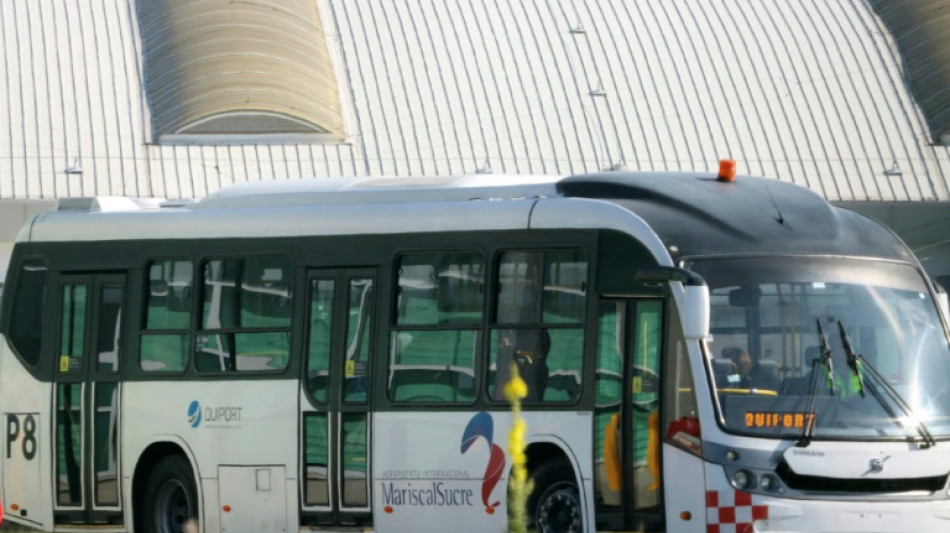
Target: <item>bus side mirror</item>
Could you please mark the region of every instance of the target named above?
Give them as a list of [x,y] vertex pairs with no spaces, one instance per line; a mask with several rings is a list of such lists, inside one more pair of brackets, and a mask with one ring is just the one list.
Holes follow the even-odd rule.
[[708,338],[710,333],[710,298],[707,285],[685,285],[685,304],[683,329],[685,338],[690,339],[702,340]]
[[701,340],[709,338],[710,316],[709,291],[705,281],[699,274],[683,268],[658,266],[639,269],[634,278],[639,282],[653,283],[679,281],[683,283],[685,289],[684,308],[682,313],[684,333],[685,338]]

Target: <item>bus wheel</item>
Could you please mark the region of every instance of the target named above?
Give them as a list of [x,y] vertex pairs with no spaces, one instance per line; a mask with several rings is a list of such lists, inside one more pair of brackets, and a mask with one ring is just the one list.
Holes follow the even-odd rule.
[[184,533],[189,522],[192,522],[193,531],[197,531],[197,495],[192,470],[186,459],[181,456],[173,455],[164,458],[156,465],[149,478],[144,491],[144,506],[143,513],[144,531],[151,533]]
[[532,475],[533,491],[528,500],[529,517],[533,515],[537,533],[580,533],[582,529],[582,518],[580,497],[578,488],[571,465],[565,459],[546,463],[538,468]]

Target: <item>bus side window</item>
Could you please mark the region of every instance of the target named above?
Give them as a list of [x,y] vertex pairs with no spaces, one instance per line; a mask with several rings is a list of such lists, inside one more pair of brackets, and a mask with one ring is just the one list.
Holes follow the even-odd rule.
[[258,371],[264,372],[284,370],[289,363],[292,286],[291,281],[292,264],[289,257],[277,255],[243,258],[233,258],[209,260],[204,264],[202,281],[203,307],[200,329],[195,340],[195,362],[197,370],[201,372]]
[[146,291],[145,329],[140,336],[140,369],[150,372],[164,372],[175,373],[184,371],[187,365],[189,351],[193,286],[193,266],[190,261],[179,259],[154,260],[149,266],[149,276]]
[[12,290],[13,301],[10,308],[16,310],[12,313],[10,325],[10,335],[13,346],[26,363],[35,367],[39,361],[42,332],[43,316],[47,285],[47,268],[45,262],[41,260],[29,260],[22,265],[15,286]]
[[475,359],[480,352],[485,276],[484,260],[480,252],[406,253],[398,259],[397,301],[395,323],[390,329],[389,396],[394,402],[473,403],[476,394]]
[[580,396],[582,382],[584,322],[586,308],[588,265],[585,251],[578,249],[536,251],[512,251],[501,253],[498,261],[495,320],[491,333],[488,392],[492,400],[504,400],[502,391],[510,376],[511,364],[515,363],[529,388],[525,402],[573,402]]

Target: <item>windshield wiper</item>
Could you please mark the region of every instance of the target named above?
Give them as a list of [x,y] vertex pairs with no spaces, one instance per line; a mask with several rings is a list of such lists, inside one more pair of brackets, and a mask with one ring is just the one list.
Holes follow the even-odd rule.
[[820,360],[823,369],[824,369],[830,391],[830,395],[835,396],[835,387],[834,372],[831,349],[829,348],[827,340],[820,322],[820,318],[817,318],[816,321],[819,338],[821,355]]
[[[863,374],[864,364],[862,360],[862,356],[853,350],[848,336],[841,322],[838,320],[839,332],[843,347],[846,352],[849,367],[852,369],[852,380],[856,380],[858,384],[861,397],[865,397],[864,390],[866,385],[871,394],[892,419],[898,419],[898,413],[894,410],[892,405],[881,394],[877,387],[870,382],[865,383]],[[887,387],[886,381],[884,387]]]
[[813,436],[817,415],[819,373],[817,368],[820,364],[827,377],[831,395],[834,395],[833,365],[829,346],[821,325],[821,319],[816,317],[816,321],[821,355],[812,361],[811,373],[806,414],[806,420],[802,434],[796,445],[800,447],[807,447],[810,443]]
[[837,323],[841,340],[847,357],[847,364],[852,371],[853,379],[856,379],[858,391],[861,397],[865,398],[864,385],[863,365],[854,351],[842,322],[839,320]]
[[[922,448],[927,448],[935,446],[937,442],[922,420],[913,417],[913,410],[880,372],[862,355],[854,352],[849,338],[841,321],[837,321],[843,346],[848,359],[848,363],[858,380],[862,399],[864,395],[864,368],[868,371],[869,376],[881,387],[894,404],[898,406],[908,420],[914,420],[916,430],[923,440]],[[868,389],[875,398],[888,412],[892,417],[896,415],[882,396],[875,386]]]

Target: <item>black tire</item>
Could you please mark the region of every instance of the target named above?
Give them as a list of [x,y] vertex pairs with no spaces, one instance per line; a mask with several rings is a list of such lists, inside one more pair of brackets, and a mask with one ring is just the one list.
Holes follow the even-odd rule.
[[533,490],[527,501],[528,515],[538,533],[581,533],[583,529],[582,511],[578,486],[574,472],[569,462],[562,459],[544,463],[533,471],[530,477],[533,483]]
[[193,472],[187,460],[183,456],[173,455],[163,458],[153,469],[144,490],[143,507],[143,530],[147,533],[184,533],[187,523],[192,520],[197,526],[198,514],[198,501]]

